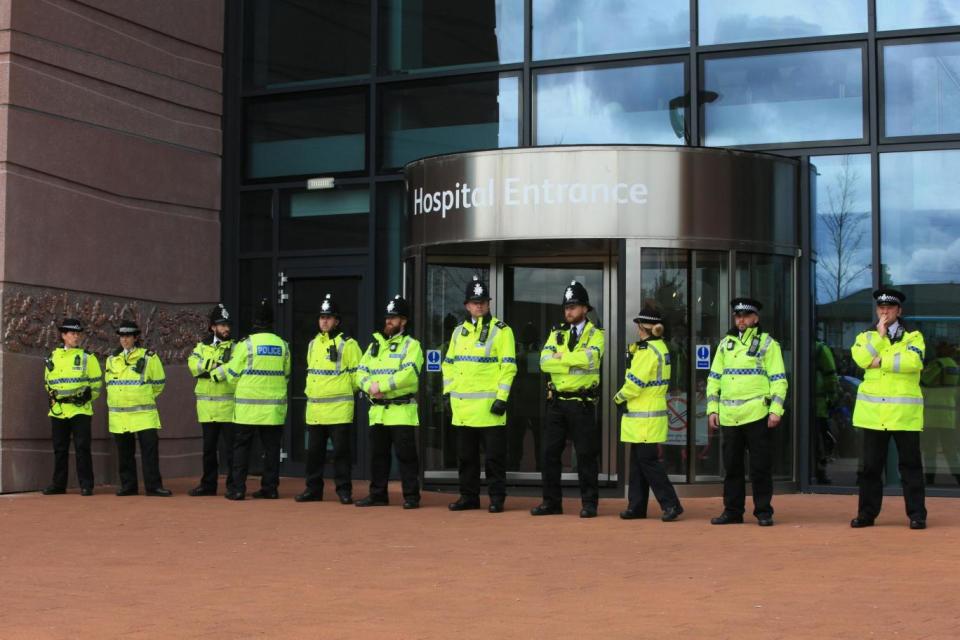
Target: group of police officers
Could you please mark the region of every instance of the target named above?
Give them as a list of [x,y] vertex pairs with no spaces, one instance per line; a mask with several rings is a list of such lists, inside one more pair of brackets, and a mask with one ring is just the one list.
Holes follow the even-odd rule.
[[[383,329],[375,333],[365,351],[341,330],[338,302],[328,293],[318,307],[318,333],[307,347],[306,420],[308,434],[305,489],[294,498],[298,502],[322,501],[328,440],[332,439],[335,491],[340,503],[365,507],[389,505],[387,485],[394,453],[398,459],[404,510],[420,507],[420,469],[415,432],[419,424],[417,395],[424,358],[420,342],[406,332],[411,308],[399,294],[388,301],[383,314]],[[203,431],[203,474],[190,496],[216,495],[220,463],[227,468],[225,498],[244,500],[252,439],[257,436],[264,454],[261,483],[253,498],[278,499],[279,469],[291,360],[288,343],[272,332],[272,307],[265,299],[255,311],[251,334],[237,341],[231,334],[232,318],[222,303],[211,312],[208,338],[197,344],[186,362],[195,380],[197,415]],[[47,495],[67,492],[69,440],[73,438],[81,496],[93,495],[94,482],[90,449],[92,404],[106,380],[108,423],[117,447],[121,497],[139,493],[134,453],[139,439],[146,496],[170,496],[159,473],[157,398],[164,388],[165,374],[158,355],[140,345],[140,328],[126,320],[117,329],[119,348],[106,359],[103,373],[95,355],[81,347],[84,326],[76,319],[66,319],[58,326],[63,343],[47,357],[43,380],[49,397],[55,467]],[[773,526],[772,433],[783,416],[788,385],[779,343],[759,326],[761,303],[748,297],[732,300],[733,327],[717,346],[706,387],[708,427],[721,430],[724,469],[723,512],[710,521],[717,526],[745,521],[745,454],[748,450],[755,516],[760,526]],[[920,378],[925,358],[923,337],[901,319],[902,292],[887,288],[875,291],[877,325],[858,336],[850,354],[866,374],[858,390],[853,425],[864,430],[858,513],[851,527],[872,526],[880,511],[888,441],[895,441],[910,528],[925,529],[924,482],[919,437],[924,422]],[[456,431],[460,496],[447,507],[452,511],[480,509],[482,446],[491,514],[504,511],[506,496],[506,416],[517,365],[513,331],[491,312],[488,286],[475,275],[464,291],[465,320],[454,327],[442,362],[443,392]],[[536,516],[562,514],[561,459],[568,439],[576,451],[582,518],[597,517],[600,432],[597,415],[604,332],[589,320],[590,298],[583,285],[573,280],[562,292],[563,323],[550,331],[541,352],[540,369],[549,375],[542,455],[543,498],[529,513]],[[648,305],[634,318],[639,338],[629,346],[626,375],[613,400],[621,409],[620,439],[630,445],[628,504],[622,519],[647,518],[648,493],[653,493],[665,522],[676,520],[684,510],[659,458],[659,445],[668,439],[667,391],[671,377],[671,357],[659,311]],[[368,495],[354,503],[351,478],[351,432],[358,393],[368,401],[371,474]],[[219,460],[220,440],[225,444],[226,460]]]

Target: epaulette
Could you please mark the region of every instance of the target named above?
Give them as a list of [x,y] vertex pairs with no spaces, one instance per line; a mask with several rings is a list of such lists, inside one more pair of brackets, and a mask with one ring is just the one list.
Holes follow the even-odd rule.
[[122,347],[117,347],[112,353],[111,355],[115,357],[120,355],[124,352]]
[[506,323],[501,320],[498,320],[496,324],[497,327],[501,329],[503,329],[507,327]]
[[155,356],[156,354],[156,352],[152,350],[148,349],[145,352],[145,356],[148,357]]
[[83,351],[88,355],[92,356],[96,356],[96,353],[86,348],[84,348]]

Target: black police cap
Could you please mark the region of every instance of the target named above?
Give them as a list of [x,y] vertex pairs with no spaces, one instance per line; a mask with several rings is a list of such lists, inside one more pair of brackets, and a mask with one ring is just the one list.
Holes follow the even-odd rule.
[[746,297],[740,297],[732,299],[731,303],[731,309],[734,314],[758,313],[763,307],[761,303],[754,299]]
[[900,291],[892,288],[879,288],[872,293],[877,306],[901,306],[907,297]]
[[636,324],[662,324],[663,320],[659,311],[649,306],[645,306],[633,320]]
[[488,301],[490,300],[489,290],[485,283],[480,280],[479,275],[475,274],[470,282],[465,286],[465,296],[464,303],[473,301],[477,302]]
[[587,291],[583,285],[574,279],[565,289],[562,302],[563,307],[570,305],[585,305],[590,310],[594,309],[589,302],[589,296]]
[[58,328],[61,333],[73,331],[74,332],[84,332],[84,328],[80,320],[73,318],[66,318],[59,324]]
[[137,324],[137,323],[131,320],[123,320],[117,328],[117,335],[124,336],[136,336],[140,335],[140,329]]

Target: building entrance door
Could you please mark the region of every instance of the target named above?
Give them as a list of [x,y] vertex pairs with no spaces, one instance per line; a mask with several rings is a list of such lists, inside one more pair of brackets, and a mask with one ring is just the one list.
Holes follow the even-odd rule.
[[[281,301],[279,323],[281,334],[289,343],[292,357],[288,412],[283,442],[281,472],[284,476],[304,476],[309,433],[305,424],[306,397],[305,392],[307,347],[318,331],[318,315],[320,304],[327,293],[331,293],[340,308],[342,316],[340,326],[346,334],[357,339],[363,350],[366,346],[366,337],[370,335],[370,326],[359,326],[361,322],[368,324],[368,308],[359,306],[363,289],[363,276],[361,272],[338,269],[293,269],[281,270],[278,281]],[[363,405],[358,403],[354,424],[354,437],[352,445],[353,477],[366,477],[362,461],[367,460],[366,447],[366,414]],[[332,473],[332,466],[328,464],[328,473]],[[327,459],[332,460],[332,450]]]

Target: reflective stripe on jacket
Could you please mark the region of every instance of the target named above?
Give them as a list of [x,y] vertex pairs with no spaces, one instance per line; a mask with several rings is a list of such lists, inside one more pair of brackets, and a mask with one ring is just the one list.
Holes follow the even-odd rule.
[[614,401],[619,404],[626,402],[626,409],[621,420],[621,441],[633,443],[659,443],[667,440],[668,432],[668,417],[666,397],[672,371],[669,350],[663,339],[652,339],[645,342],[637,343],[632,353],[631,361],[623,385],[614,397]]
[[245,425],[284,425],[287,409],[287,391],[291,365],[289,347],[283,339],[272,333],[265,332],[253,334],[237,343],[229,362],[214,369],[210,377],[217,382],[227,380],[234,389],[234,408],[233,423]]
[[490,410],[495,399],[507,402],[517,370],[514,335],[511,328],[495,317],[488,315],[477,320],[476,325],[469,319],[454,329],[442,366],[444,394],[450,394],[452,410],[452,424],[456,426],[485,427],[506,425],[506,415],[495,416]]
[[728,335],[718,344],[707,382],[707,414],[718,413],[720,426],[737,426],[759,420],[771,413],[782,416],[788,387],[785,370],[779,343],[768,334],[751,327],[746,330],[742,337]]
[[[865,371],[863,382],[859,385],[852,422],[855,427],[882,430],[922,431],[923,425],[923,399],[920,387],[920,376],[923,366],[925,347],[923,336],[919,331],[905,331],[898,341],[892,343],[888,336],[881,337],[876,330],[860,333],[851,349],[851,358]],[[870,368],[872,362],[878,355],[881,359],[880,367]]]
[[327,333],[320,333],[308,344],[307,355],[307,371],[305,393],[307,398],[306,411],[306,425],[348,424],[354,420],[355,395],[357,390],[355,374],[361,357],[361,352],[356,340],[339,334],[332,338]]
[[[541,352],[540,363],[540,370],[550,375],[552,384],[558,392],[568,392],[585,390],[599,386],[601,364],[604,351],[604,332],[588,321],[584,326],[582,335],[572,350],[568,348],[570,337],[570,328],[551,331]],[[553,356],[558,353],[562,356],[559,359]]]
[[[102,388],[102,373],[97,357],[84,349],[59,347],[53,351],[47,359],[44,371],[44,384],[48,395],[53,395],[56,399],[51,406],[48,416],[66,419],[80,414],[93,415],[92,400],[98,398]],[[91,399],[79,405],[67,399],[80,395],[89,387]]]
[[[373,334],[373,340],[363,355],[357,368],[356,381],[358,388],[369,395],[372,385],[376,382],[386,401],[416,394],[419,388],[419,378],[423,363],[423,354],[420,342],[406,334],[395,335],[388,340],[379,332]],[[369,424],[391,426],[419,426],[418,405],[414,396],[408,403],[383,405],[371,404],[369,408]]]
[[198,419],[199,423],[214,422],[229,422],[233,421],[234,403],[233,389],[227,381],[217,382],[210,377],[211,371],[229,361],[234,345],[234,340],[219,341],[215,346],[211,338],[207,341],[198,343],[188,358],[187,364],[191,374],[196,379],[195,392]]
[[160,359],[156,354],[141,347],[136,347],[127,354],[119,353],[107,358],[105,364],[105,374],[107,397],[109,431],[113,433],[135,432],[147,429],[160,429],[160,421],[156,400],[165,387],[165,373]]

